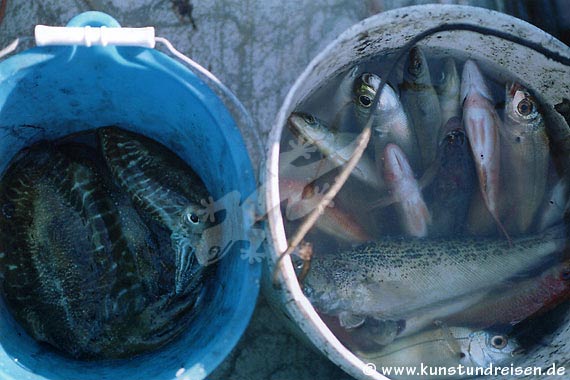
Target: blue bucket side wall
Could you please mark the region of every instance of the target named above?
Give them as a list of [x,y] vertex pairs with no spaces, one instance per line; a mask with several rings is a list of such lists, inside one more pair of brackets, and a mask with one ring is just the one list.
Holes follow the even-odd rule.
[[[215,199],[235,189],[246,197],[255,190],[255,182],[250,161],[237,127],[215,94],[188,70],[155,50],[135,48],[78,48],[60,47],[31,49],[0,64],[0,155],[0,172],[4,171],[11,158],[23,147],[45,139],[49,140],[103,126],[116,125],[144,134],[166,145],[186,160],[201,177]],[[220,261],[215,288],[207,301],[208,305],[181,338],[159,351],[130,360],[101,363],[82,363],[66,359],[45,349],[24,335],[2,305],[0,323],[0,379],[95,379],[99,380],[124,378],[173,379],[182,366],[193,380],[203,378],[217,366],[234,346],[244,330],[253,310],[259,287],[260,266],[241,259],[238,252],[233,252]],[[240,233],[246,240],[248,226],[254,224],[249,213],[242,213]]]

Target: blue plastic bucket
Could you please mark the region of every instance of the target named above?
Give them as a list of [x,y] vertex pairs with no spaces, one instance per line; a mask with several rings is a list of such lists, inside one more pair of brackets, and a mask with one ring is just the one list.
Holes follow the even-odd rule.
[[[66,135],[109,125],[116,125],[147,136],[166,145],[190,164],[203,180],[215,200],[231,193],[246,197],[255,191],[256,181],[248,153],[236,122],[235,110],[242,107],[230,97],[217,96],[224,93],[214,80],[204,80],[204,75],[190,70],[162,53],[150,48],[101,46],[90,47],[70,46],[54,46],[29,49],[0,62],[0,173],[4,172],[10,161],[19,150],[38,141],[56,139]],[[219,260],[213,289],[205,300],[203,309],[183,335],[159,350],[127,360],[84,362],[69,359],[39,344],[27,335],[11,316],[4,303],[0,300],[0,380],[64,380],[146,379],[150,380],[203,379],[229,354],[248,324],[255,305],[259,287],[260,265],[254,260],[247,260],[235,249]],[[88,12],[73,18],[67,26],[119,27],[118,22],[104,13]],[[233,240],[247,240],[254,222],[252,213],[242,212],[233,215],[231,230]]]

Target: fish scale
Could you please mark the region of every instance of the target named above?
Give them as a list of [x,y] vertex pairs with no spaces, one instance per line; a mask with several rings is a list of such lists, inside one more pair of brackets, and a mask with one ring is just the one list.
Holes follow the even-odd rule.
[[[208,199],[208,195],[203,188],[201,181],[193,172],[184,169],[180,159],[165,149],[160,149],[157,143],[151,143],[138,135],[135,139],[131,133],[115,128],[101,128],[99,132],[105,157],[109,163],[109,167],[120,183],[134,198],[139,206],[152,214],[170,229],[175,229],[177,216],[190,201],[199,205],[201,200]],[[171,170],[163,170],[168,166],[172,166]],[[161,152],[151,152],[155,149]]]
[[317,256],[312,260],[310,272],[304,282],[306,294],[313,304],[324,313],[334,315],[344,312],[381,319],[406,319],[411,313],[434,304],[464,297],[498,285],[520,272],[529,270],[555,255],[563,248],[566,240],[564,226],[557,226],[540,235],[516,239],[510,247],[506,241],[486,239],[412,239],[388,238],[333,255]]
[[[40,146],[32,149],[21,159],[10,166],[0,184],[0,199],[3,208],[14,212],[0,214],[0,246],[5,254],[0,263],[4,279],[4,297],[13,314],[29,334],[37,340],[49,343],[75,358],[86,359],[100,359],[128,357],[164,345],[185,329],[194,316],[194,309],[204,288],[199,286],[181,296],[173,295],[172,248],[153,234],[134,210],[128,196],[103,179],[105,174],[97,164],[77,157],[77,151],[84,151],[85,147],[64,147],[44,149]],[[158,284],[166,279],[170,279],[166,285]]]
[[[96,260],[100,266],[99,271],[105,276],[114,276],[114,282],[112,298],[127,289],[132,289],[136,292],[140,275],[136,273],[135,259],[127,247],[121,227],[116,207],[110,200],[93,170],[80,163],[72,162],[61,155],[54,152],[55,159],[54,173],[61,182],[61,185],[57,187],[82,216],[84,222],[90,230],[90,236],[93,243]],[[135,305],[127,305],[113,308],[125,309],[137,312]],[[110,263],[121,263],[122,274],[116,274],[117,268]],[[112,261],[107,258],[107,251],[112,255]],[[125,299],[135,301],[137,297],[128,297]]]
[[205,265],[209,262],[211,242],[202,237],[202,232],[212,224],[206,214],[206,208],[200,203],[210,198],[202,181],[180,158],[163,146],[145,137],[114,127],[108,127],[97,130],[104,158],[115,180],[132,198],[134,202],[140,209],[149,214],[164,227],[170,230],[171,244],[176,256],[175,292],[179,294],[190,289],[199,282]]

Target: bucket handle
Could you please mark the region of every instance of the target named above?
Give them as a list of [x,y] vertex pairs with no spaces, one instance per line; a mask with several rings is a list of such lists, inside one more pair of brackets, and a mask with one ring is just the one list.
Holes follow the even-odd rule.
[[155,31],[154,27],[133,28],[113,27],[109,28],[105,26],[93,27],[88,25],[83,27],[60,27],[41,25],[37,25],[34,31],[36,46],[58,46],[77,45],[89,47],[92,46],[129,46],[154,48],[155,44]]

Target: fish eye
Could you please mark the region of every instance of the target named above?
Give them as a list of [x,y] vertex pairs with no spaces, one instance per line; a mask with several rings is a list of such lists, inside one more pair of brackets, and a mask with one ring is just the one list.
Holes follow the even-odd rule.
[[508,343],[508,339],[506,336],[502,335],[496,335],[491,338],[491,344],[494,348],[498,349],[502,349],[506,347]]
[[360,104],[364,107],[367,108],[371,107],[372,101],[369,96],[364,95],[360,95],[358,99]]
[[533,111],[534,109],[533,105],[531,101],[525,98],[526,99],[521,100],[517,106],[517,110],[522,116],[526,116],[530,115]]
[[191,213],[187,215],[187,219],[190,223],[194,224],[198,224],[200,220],[198,216],[194,213]]
[[570,269],[566,269],[562,271],[560,275],[561,280],[568,281],[566,280],[570,280]]
[[315,124],[316,120],[314,116],[306,114],[307,115],[303,115],[303,120],[309,124]]

